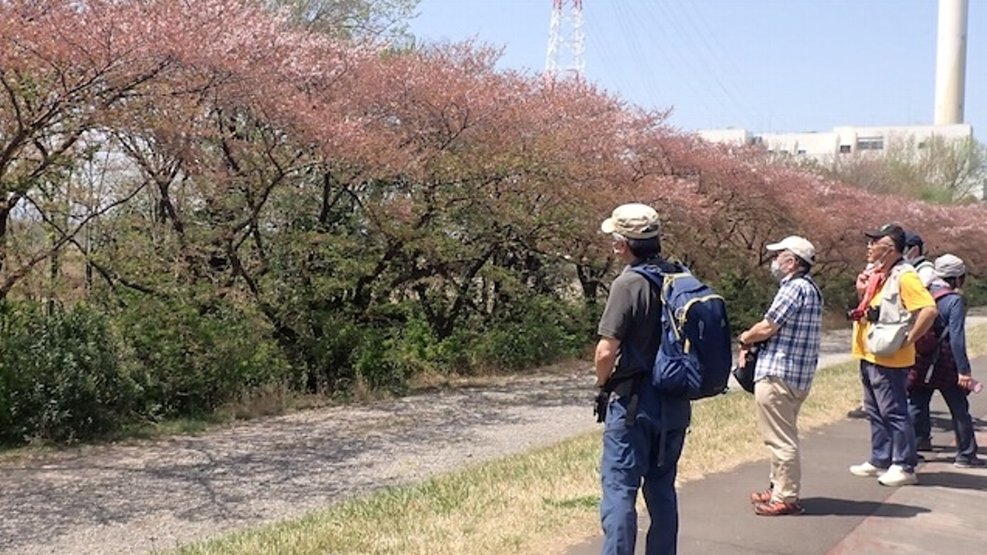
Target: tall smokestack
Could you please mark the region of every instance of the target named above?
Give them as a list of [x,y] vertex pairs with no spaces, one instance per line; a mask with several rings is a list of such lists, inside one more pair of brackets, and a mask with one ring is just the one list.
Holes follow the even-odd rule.
[[934,124],[938,125],[963,123],[964,111],[968,0],[939,0]]

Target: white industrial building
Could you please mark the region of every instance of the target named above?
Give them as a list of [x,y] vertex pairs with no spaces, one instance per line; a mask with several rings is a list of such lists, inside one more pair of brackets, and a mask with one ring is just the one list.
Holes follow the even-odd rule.
[[[968,124],[945,124],[940,125],[884,126],[840,126],[826,132],[780,133],[755,134],[743,129],[723,129],[701,130],[696,133],[706,141],[739,146],[757,146],[776,156],[812,159],[825,165],[837,163],[841,157],[882,156],[886,153],[918,157],[923,155],[922,149],[958,143],[964,144],[974,139],[972,126]],[[983,200],[987,197],[987,175],[983,172],[970,177],[975,180],[963,188],[977,198]]]
[[[942,144],[968,143],[974,139],[972,126],[963,122],[964,110],[968,0],[939,0],[937,41],[934,122],[930,125],[884,126],[840,126],[824,132],[777,133],[755,134],[743,129],[728,128],[697,131],[698,135],[707,141],[733,145],[751,145],[760,146],[770,153],[781,156],[805,157],[825,163],[833,162],[844,156],[879,156],[887,152],[910,153],[919,157],[923,149]],[[980,174],[969,190],[980,199],[987,199],[987,178]]]
[[723,129],[701,130],[696,133],[706,141],[737,145],[759,145],[770,153],[811,157],[818,160],[829,160],[838,155],[860,153],[878,153],[892,146],[922,149],[936,140],[947,142],[969,140],[973,138],[973,127],[968,124],[948,124],[944,125],[882,126],[840,126],[826,132],[780,133],[755,134],[743,129]]

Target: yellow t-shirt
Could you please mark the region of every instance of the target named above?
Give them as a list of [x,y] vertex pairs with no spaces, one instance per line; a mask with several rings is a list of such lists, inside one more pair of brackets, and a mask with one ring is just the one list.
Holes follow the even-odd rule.
[[[914,345],[910,344],[889,356],[877,356],[867,351],[866,338],[870,323],[866,321],[853,323],[852,355],[856,358],[861,359],[883,366],[893,368],[909,368],[915,364],[915,350]],[[912,270],[905,270],[900,277],[900,285],[902,302],[906,309],[912,313],[929,306],[935,306],[935,302],[932,296],[922,283],[917,273]],[[882,284],[882,289],[877,292],[869,305],[875,307],[879,305],[883,288]]]

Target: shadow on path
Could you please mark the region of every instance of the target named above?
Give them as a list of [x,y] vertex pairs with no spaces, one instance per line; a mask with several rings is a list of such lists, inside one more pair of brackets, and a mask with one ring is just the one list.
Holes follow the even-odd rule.
[[928,513],[929,509],[923,507],[876,501],[863,501],[825,497],[809,497],[801,501],[805,511],[801,516],[805,517],[818,516],[866,516],[877,515],[885,517],[910,518],[922,513]]

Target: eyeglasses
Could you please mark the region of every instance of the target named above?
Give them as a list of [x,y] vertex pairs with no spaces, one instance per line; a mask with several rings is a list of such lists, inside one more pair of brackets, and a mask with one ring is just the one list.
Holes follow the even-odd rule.
[[894,245],[890,243],[883,241],[880,239],[868,239],[867,244],[868,247],[879,246],[890,247],[894,247]]

